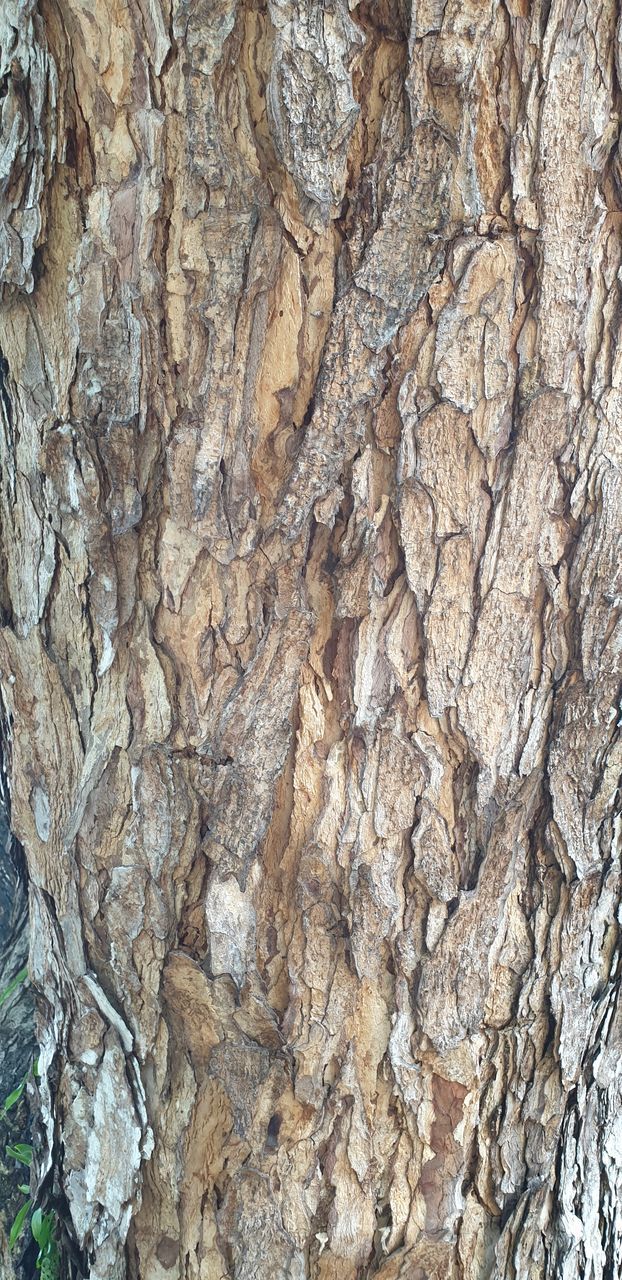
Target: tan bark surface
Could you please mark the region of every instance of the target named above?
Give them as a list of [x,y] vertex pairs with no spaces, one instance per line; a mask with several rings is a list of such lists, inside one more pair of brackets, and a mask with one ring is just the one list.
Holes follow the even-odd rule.
[[12,815],[31,873],[32,970],[41,995],[43,1186],[63,1198],[91,1280],[614,1280],[622,1274],[622,1139],[617,716],[622,348],[620,341],[620,31],[615,0],[235,0],[4,0],[0,14],[0,264],[2,600],[1,691],[10,725]]

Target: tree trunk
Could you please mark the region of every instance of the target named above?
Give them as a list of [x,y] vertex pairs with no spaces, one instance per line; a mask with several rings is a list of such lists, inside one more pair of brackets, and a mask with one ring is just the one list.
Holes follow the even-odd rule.
[[622,1142],[618,771],[620,420],[622,409],[619,25],[613,0],[172,0],[2,0],[0,169],[2,621],[0,667],[10,755],[13,829],[28,854],[32,978],[40,993],[41,1187],[66,1214],[84,1273],[94,1280],[540,1280],[613,1280],[622,1275]]

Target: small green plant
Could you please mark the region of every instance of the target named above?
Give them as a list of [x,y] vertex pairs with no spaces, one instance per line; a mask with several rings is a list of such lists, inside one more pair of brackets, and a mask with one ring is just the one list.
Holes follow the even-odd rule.
[[[9,1235],[9,1246],[12,1251],[22,1236],[29,1214],[31,1214],[30,1225],[32,1235],[38,1246],[38,1254],[35,1267],[41,1272],[41,1280],[59,1280],[60,1272],[60,1253],[56,1237],[57,1229],[57,1220],[54,1211],[44,1212],[38,1207],[33,1209],[33,1204],[29,1194],[30,1190],[26,1184],[21,1184],[20,1191],[27,1197],[15,1216]],[[24,1143],[7,1144],[6,1151],[8,1156],[29,1167],[32,1161],[32,1145]]]
[[30,1166],[32,1161],[32,1145],[23,1143],[15,1143],[6,1147],[7,1155],[12,1158],[25,1165]]
[[[9,1234],[9,1246],[12,1251],[21,1238],[30,1214],[30,1229],[38,1248],[36,1268],[40,1273],[41,1280],[60,1280],[60,1253],[57,1238],[58,1223],[56,1215],[52,1210],[44,1213],[40,1207],[33,1208],[33,1202],[30,1196],[30,1187],[26,1184],[20,1184],[19,1190],[26,1198],[16,1213]],[[6,1145],[6,1153],[8,1157],[27,1167],[32,1163],[33,1149],[30,1143],[15,1141]],[[30,1074],[30,1069],[6,1098],[0,1108],[0,1117],[5,1118],[11,1110],[17,1106],[25,1091],[28,1078]],[[27,969],[23,968],[0,993],[0,1008],[19,984],[28,979]],[[38,1077],[38,1063],[36,1059],[32,1066],[33,1076]]]
[[36,1266],[41,1273],[42,1280],[58,1280],[60,1272],[60,1255],[56,1235],[57,1224],[56,1215],[52,1212],[42,1213],[41,1209],[34,1209],[31,1220],[31,1228],[32,1234],[39,1248]]

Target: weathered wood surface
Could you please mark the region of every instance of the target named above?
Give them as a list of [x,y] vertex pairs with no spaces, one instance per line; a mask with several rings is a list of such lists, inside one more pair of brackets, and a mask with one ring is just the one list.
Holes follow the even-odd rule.
[[622,1274],[622,1157],[618,687],[622,346],[620,342],[620,24],[615,0],[379,0],[347,6],[344,0],[4,0],[1,12],[0,262],[2,602],[1,691],[10,721],[13,824],[29,858],[33,978],[45,996],[40,1028],[47,1149],[40,1172],[63,1191],[92,1280],[356,1280],[614,1280]]

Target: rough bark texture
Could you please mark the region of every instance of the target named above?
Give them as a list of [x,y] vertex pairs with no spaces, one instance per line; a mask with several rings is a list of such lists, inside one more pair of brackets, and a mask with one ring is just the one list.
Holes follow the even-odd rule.
[[2,386],[2,694],[9,719],[13,826],[27,853],[31,887],[32,974],[44,997],[40,1028],[44,1141],[40,1181],[61,1199],[91,1280],[356,1280],[614,1280],[622,1274],[622,1143],[618,771],[620,420],[622,408],[619,23],[615,0],[276,0],[2,0],[1,23],[0,239]]

